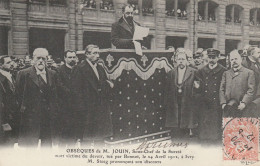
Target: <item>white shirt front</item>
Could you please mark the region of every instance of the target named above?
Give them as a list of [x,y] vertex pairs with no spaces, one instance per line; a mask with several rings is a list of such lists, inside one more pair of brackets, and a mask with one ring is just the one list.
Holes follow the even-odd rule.
[[45,82],[46,84],[47,82],[46,72],[45,69],[41,71],[36,67],[35,66],[36,72],[36,74],[41,76],[42,78]]
[[88,59],[86,59],[89,64],[93,70],[99,81],[99,75],[97,69],[97,64],[95,62],[94,66]]
[[4,70],[0,69],[0,73],[3,75],[13,84],[12,75],[11,73]]
[[176,83],[181,84],[182,84],[185,73],[186,69],[186,67],[182,68],[184,69],[178,68],[178,82]]

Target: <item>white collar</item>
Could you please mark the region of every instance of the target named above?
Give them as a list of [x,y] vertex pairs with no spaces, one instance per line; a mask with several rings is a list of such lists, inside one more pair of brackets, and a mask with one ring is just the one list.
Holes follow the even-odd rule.
[[68,68],[72,69],[72,66],[68,65],[70,64],[65,63],[65,64]]
[[90,65],[93,69],[94,66],[96,68],[97,67],[97,63],[93,64],[92,63],[92,62],[87,59],[86,60]]
[[7,76],[5,75],[11,75],[11,73],[2,69],[0,69],[0,71],[3,75]]
[[212,70],[213,69],[217,67],[217,63],[213,65],[213,66],[209,64],[208,64],[210,69]]
[[254,63],[256,63],[256,61],[250,56],[248,56],[249,60]]
[[36,66],[34,66],[36,70],[36,74],[38,75],[42,74],[46,74],[46,70],[44,68],[41,72]]

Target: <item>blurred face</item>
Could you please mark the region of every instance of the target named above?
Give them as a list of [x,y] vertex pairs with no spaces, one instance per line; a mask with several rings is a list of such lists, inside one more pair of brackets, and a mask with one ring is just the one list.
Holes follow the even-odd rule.
[[38,55],[34,55],[34,57],[33,58],[35,67],[39,69],[40,70],[44,70],[46,65],[47,57],[49,55],[39,54]]
[[124,14],[124,18],[128,21],[132,21],[133,19],[133,17],[134,11],[132,7],[126,6],[125,9],[124,13],[122,14]]
[[75,66],[77,62],[76,63],[77,59],[76,54],[75,52],[68,52],[66,55],[65,60],[66,64],[70,65],[71,66]]
[[182,69],[186,66],[187,66],[188,62],[187,57],[186,59],[186,55],[187,54],[181,53],[177,55],[176,60],[177,66]]
[[13,67],[13,62],[10,57],[6,57],[5,59],[4,57],[4,64],[2,66],[3,69],[7,71],[11,71],[12,70],[14,66]]
[[86,55],[88,60],[90,60],[92,62],[96,63],[98,60],[100,51],[99,48],[93,48],[90,53],[87,53]]
[[258,48],[257,47],[252,55],[253,58],[256,62],[259,58],[260,54],[260,49]]
[[235,69],[241,67],[242,59],[240,55],[238,54],[232,54],[231,53],[230,58],[231,67]]
[[218,57],[216,56],[208,56],[208,61],[209,65],[213,65],[212,66],[216,64],[217,64],[218,61]]
[[196,64],[197,66],[201,64],[202,62],[202,57],[200,56],[196,57],[194,59],[195,66]]

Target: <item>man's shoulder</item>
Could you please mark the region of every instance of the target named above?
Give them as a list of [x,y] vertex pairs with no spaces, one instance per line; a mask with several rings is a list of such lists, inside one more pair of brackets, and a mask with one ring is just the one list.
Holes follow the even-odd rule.
[[245,67],[242,67],[243,70],[241,71],[244,73],[254,74],[254,71]]
[[34,66],[33,66],[26,68],[19,71],[18,74],[22,74],[20,75],[25,74],[31,72],[33,70]]

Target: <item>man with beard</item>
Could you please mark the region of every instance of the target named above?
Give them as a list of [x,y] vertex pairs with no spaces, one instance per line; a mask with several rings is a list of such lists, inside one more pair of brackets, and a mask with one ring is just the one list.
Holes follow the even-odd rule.
[[73,109],[76,115],[76,126],[75,130],[77,139],[79,139],[82,143],[82,145],[89,145],[92,143],[99,145],[104,143],[104,139],[112,135],[112,126],[110,110],[109,101],[109,97],[111,93],[111,89],[115,85],[110,81],[108,80],[107,76],[103,67],[97,64],[99,57],[99,47],[95,45],[88,45],[85,50],[86,59],[82,63],[75,67],[73,83],[72,85],[74,90],[73,92],[75,95],[73,103],[74,105]]
[[207,49],[208,64],[202,68],[198,70],[197,75],[200,81],[200,88],[199,107],[200,105],[199,114],[199,139],[205,141],[209,142],[214,141],[212,143],[218,140],[220,140],[221,136],[221,132],[222,112],[221,107],[219,103],[219,89],[221,80],[223,74],[226,70],[222,65],[218,64],[219,54],[220,56],[220,51],[215,49],[209,48],[211,49]]
[[72,91],[72,71],[74,67],[76,64],[77,57],[76,56],[76,52],[71,50],[67,50],[69,51],[66,51],[64,56],[65,64],[62,65],[57,71],[59,77],[60,85],[59,95],[60,104],[61,108],[61,117],[60,121],[62,125],[61,126],[61,146],[65,146],[66,144],[70,145],[74,143],[74,139],[73,131],[75,126],[74,125],[74,116],[72,106],[72,100],[73,96]]
[[111,41],[114,46],[116,46],[117,49],[134,49],[133,37],[136,25],[140,26],[140,24],[133,20],[134,10],[132,6],[130,5],[125,5],[122,9],[123,15],[119,20],[119,21],[112,24],[111,37]]
[[18,108],[17,99],[15,95],[15,79],[13,75],[10,73],[12,73],[13,65],[12,61],[10,57],[6,55],[7,56],[4,56],[0,57],[0,92],[1,90],[0,97],[0,117],[1,125],[0,127],[2,131],[3,136],[1,142],[8,146],[12,146],[16,142],[18,132],[19,120],[19,114],[17,110]]
[[19,146],[30,146],[37,147],[39,139],[41,143],[41,147],[51,147],[56,137],[59,133],[59,127],[57,123],[58,121],[59,109],[58,104],[57,89],[58,81],[55,71],[47,69],[46,64],[48,52],[45,48],[36,48],[33,53],[33,57],[34,65],[26,69],[20,71],[17,76],[17,93],[21,114],[20,130],[19,135],[18,142]]
[[[241,56],[237,50],[235,50],[230,53],[230,57],[231,69],[223,73],[222,79],[221,81],[219,94],[220,96],[220,102],[221,106],[224,111],[224,116],[239,117],[242,115],[242,112],[250,102],[254,99],[255,91],[255,76],[253,71],[246,68],[242,66],[242,60]],[[231,106],[235,108],[234,110],[226,109],[224,108],[228,106]]]
[[164,97],[166,112],[166,127],[172,127],[172,135],[178,139],[181,138],[189,137],[191,129],[197,128],[197,120],[194,114],[195,109],[193,108],[195,104],[193,98],[194,97],[193,90],[194,88],[198,88],[198,86],[194,86],[195,76],[195,72],[196,70],[188,66],[188,57],[186,52],[177,52],[176,57],[177,67],[170,71],[167,75],[165,90],[165,99]]

